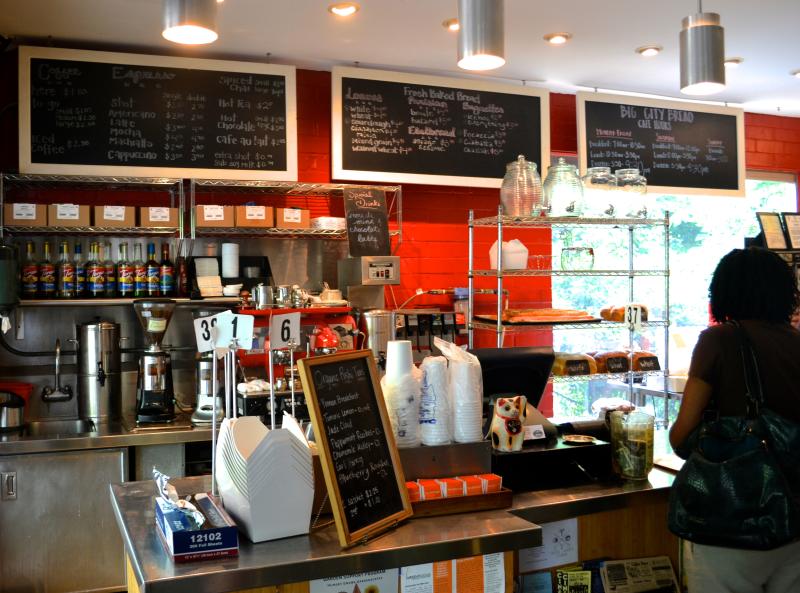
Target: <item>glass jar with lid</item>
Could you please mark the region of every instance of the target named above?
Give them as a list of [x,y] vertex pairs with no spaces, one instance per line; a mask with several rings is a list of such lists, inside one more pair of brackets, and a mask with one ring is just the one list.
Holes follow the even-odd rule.
[[504,214],[508,216],[546,216],[550,209],[549,202],[545,203],[543,196],[541,180],[535,163],[526,160],[524,155],[519,155],[516,161],[509,163],[506,168],[506,173],[503,179],[500,192],[500,198]]
[[593,216],[614,216],[616,213],[614,202],[614,196],[617,181],[616,176],[611,173],[610,167],[589,167],[582,179],[587,213]]
[[549,168],[543,187],[545,198],[551,205],[551,214],[558,216],[582,216],[584,209],[584,198],[583,185],[574,166],[568,163],[563,157],[559,157],[556,164]]
[[629,199],[646,194],[647,190],[647,181],[645,177],[641,175],[639,169],[629,168],[627,169],[619,169],[615,173],[617,188],[622,192],[624,203],[618,216],[623,212],[625,216],[634,217],[647,217],[647,210],[643,200],[634,199],[634,200]]

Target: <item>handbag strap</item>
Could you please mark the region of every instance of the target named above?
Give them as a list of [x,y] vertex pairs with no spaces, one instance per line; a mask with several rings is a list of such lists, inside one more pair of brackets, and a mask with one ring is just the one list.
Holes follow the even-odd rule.
[[745,391],[747,418],[755,418],[759,416],[761,408],[764,402],[762,384],[757,361],[753,347],[744,329],[738,321],[732,319],[731,323],[736,329],[740,345],[740,352],[743,364],[745,383]]

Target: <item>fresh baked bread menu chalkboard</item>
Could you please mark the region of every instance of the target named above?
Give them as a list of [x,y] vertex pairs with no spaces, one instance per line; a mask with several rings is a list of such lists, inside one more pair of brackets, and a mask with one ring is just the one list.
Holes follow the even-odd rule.
[[342,547],[347,547],[389,528],[412,514],[403,474],[371,352],[362,350],[348,353],[302,359],[298,361],[301,379],[311,415],[316,441]]
[[522,154],[541,168],[541,162],[549,162],[549,96],[546,90],[478,81],[350,68],[333,68],[333,133],[334,177],[338,179],[492,187],[499,187],[507,164]]
[[293,67],[169,57],[26,47],[20,49],[20,170],[26,172],[41,173],[151,175],[286,179],[296,179],[295,71]]
[[647,178],[648,188],[663,192],[744,195],[744,177],[743,110],[694,103],[649,100],[626,96],[578,93],[579,151],[581,169],[602,166],[613,169],[636,168]]

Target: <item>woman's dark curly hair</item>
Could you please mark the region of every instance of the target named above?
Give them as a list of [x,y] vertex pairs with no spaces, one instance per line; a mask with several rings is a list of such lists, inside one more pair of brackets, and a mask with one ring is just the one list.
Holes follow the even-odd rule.
[[796,310],[800,299],[793,270],[787,262],[770,250],[758,247],[751,247],[746,249],[734,249],[721,259],[713,275],[709,288],[709,293],[712,317],[717,321],[752,319],[776,322],[788,322]]

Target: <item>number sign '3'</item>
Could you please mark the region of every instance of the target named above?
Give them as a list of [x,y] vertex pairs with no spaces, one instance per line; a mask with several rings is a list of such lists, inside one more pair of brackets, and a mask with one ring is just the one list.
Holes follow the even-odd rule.
[[289,314],[275,315],[271,318],[270,331],[270,348],[275,349],[288,347],[291,340],[295,345],[299,345],[300,341],[300,313],[287,313]]
[[252,342],[254,320],[253,316],[233,314],[230,310],[215,315],[194,320],[195,334],[198,352],[206,352],[218,347],[227,348],[233,339],[237,339],[240,348],[251,348]]

